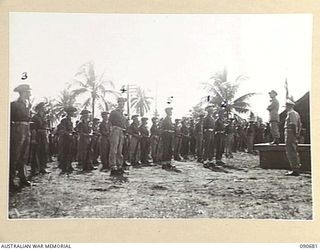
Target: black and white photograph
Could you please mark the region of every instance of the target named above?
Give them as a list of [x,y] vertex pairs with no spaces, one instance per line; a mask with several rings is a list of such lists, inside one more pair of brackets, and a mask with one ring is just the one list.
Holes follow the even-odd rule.
[[74,219],[81,218],[192,219],[196,218],[219,219],[314,220],[313,203],[311,151],[310,103],[312,72],[312,14],[120,14],[29,12],[9,12],[9,82],[8,139],[9,143],[8,186],[8,219]]

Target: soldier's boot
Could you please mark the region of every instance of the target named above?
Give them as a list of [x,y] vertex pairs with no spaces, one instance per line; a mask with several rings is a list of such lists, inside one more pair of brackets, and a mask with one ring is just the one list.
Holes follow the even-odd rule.
[[274,145],[278,145],[279,143],[279,138],[276,138],[269,144]]
[[225,166],[226,164],[221,160],[217,160],[216,163],[216,165],[221,166]]
[[284,174],[287,176],[299,176],[300,175],[299,171],[290,171]]

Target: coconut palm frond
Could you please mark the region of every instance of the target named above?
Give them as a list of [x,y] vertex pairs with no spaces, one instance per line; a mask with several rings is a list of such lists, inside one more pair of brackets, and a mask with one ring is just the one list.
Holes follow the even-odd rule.
[[251,111],[247,108],[241,107],[233,106],[233,109],[239,113],[248,113],[246,112]]
[[87,99],[83,104],[84,105],[82,105],[84,109],[86,109],[91,105],[92,99],[91,97]]
[[243,81],[244,81],[251,79],[247,76],[243,75],[239,75],[235,80],[236,83]]
[[240,97],[238,97],[235,101],[234,99],[234,103],[242,102],[255,95],[257,94],[253,92],[252,93],[248,93]]
[[115,87],[115,83],[114,85],[113,81],[109,80],[100,80],[102,81],[98,81],[103,85],[108,86],[112,89],[116,88]]
[[72,91],[72,93],[75,97],[79,97],[78,96],[87,92],[88,92],[88,89],[83,87],[83,88],[76,89]]

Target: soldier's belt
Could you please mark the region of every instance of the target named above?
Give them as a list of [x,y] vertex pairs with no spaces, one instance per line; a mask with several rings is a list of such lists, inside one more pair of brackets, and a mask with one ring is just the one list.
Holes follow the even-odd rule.
[[80,133],[80,135],[85,136],[92,136],[90,134],[86,133]]
[[172,130],[163,130],[164,132],[173,133],[175,132]]
[[215,134],[224,134],[226,132],[222,131],[216,131]]
[[214,132],[214,129],[204,129],[204,132]]

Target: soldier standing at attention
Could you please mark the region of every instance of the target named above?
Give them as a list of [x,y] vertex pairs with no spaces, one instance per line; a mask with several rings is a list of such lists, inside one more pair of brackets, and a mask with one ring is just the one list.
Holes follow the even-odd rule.
[[195,128],[196,146],[197,162],[202,163],[203,163],[203,122],[204,114],[200,114],[199,117],[199,121],[196,123]]
[[188,160],[189,148],[189,143],[190,139],[189,132],[189,128],[187,126],[187,122],[186,118],[183,118],[181,124],[181,137],[182,135],[181,142],[181,156],[182,156],[184,160]]
[[140,119],[142,123],[139,129],[141,137],[140,141],[141,163],[143,164],[147,164],[149,163],[148,159],[150,151],[150,145],[149,130],[147,126],[147,124],[148,118],[144,117]]
[[48,146],[49,150],[49,162],[53,162],[53,158],[51,157],[55,156],[54,140],[54,128],[50,128],[48,138],[49,148]]
[[213,117],[213,114],[214,110],[212,105],[210,105],[206,107],[207,115],[204,119],[203,123],[204,139],[204,148],[203,161],[204,165],[209,164],[213,165],[214,147],[214,135],[215,121]]
[[183,160],[182,159],[180,152],[181,150],[181,145],[182,137],[180,123],[180,119],[175,119],[174,130],[174,160],[179,161]]
[[166,115],[161,124],[161,131],[162,151],[162,167],[165,169],[173,168],[172,162],[173,147],[174,127],[171,119],[172,115],[172,109],[174,108],[169,107],[165,109]]
[[109,161],[110,141],[110,124],[108,120],[109,116],[109,112],[103,112],[101,113],[102,121],[99,126],[99,131],[101,135],[100,142],[100,154],[102,166],[103,167],[99,170],[102,171],[108,171],[109,169]]
[[[123,169],[128,169],[129,166],[131,166],[129,156],[130,158],[130,134],[129,136],[128,131],[125,131],[124,134],[123,151],[122,149],[123,161]],[[128,116],[129,115],[125,114],[124,115],[126,119],[126,122],[125,127],[128,128],[130,124],[129,121]]]
[[130,151],[129,156],[130,162],[132,166],[141,165],[140,156],[139,158],[140,148],[140,137],[141,139],[139,128],[139,124],[140,124],[139,120],[138,115],[133,115],[132,117],[132,121],[133,120],[128,129],[128,132],[130,136]]
[[247,143],[248,153],[252,154],[254,153],[253,149],[254,145],[254,140],[256,133],[256,126],[254,120],[250,120],[248,125],[247,126],[246,135],[247,139]]
[[218,113],[218,118],[215,123],[215,137],[216,159],[216,164],[222,166],[226,165],[225,164],[222,160],[225,144],[225,134],[224,115],[224,109],[220,109]]
[[226,158],[233,158],[233,154],[232,153],[234,144],[235,130],[234,124],[234,120],[232,117],[229,121],[228,125],[225,128],[225,132],[226,136],[225,141],[225,154]]
[[286,116],[284,128],[285,130],[285,134],[286,154],[292,170],[285,175],[292,176],[299,176],[300,172],[300,168],[301,166],[298,151],[297,149],[298,145],[298,138],[302,127],[300,115],[294,110],[294,107],[295,103],[290,100],[287,100],[286,105],[287,116]]
[[10,150],[10,172],[9,183],[10,191],[14,191],[17,188],[14,183],[14,179],[16,175],[16,171],[18,171],[18,175],[20,179],[20,187],[26,186],[30,186],[32,184],[27,180],[27,176],[25,174],[25,163],[26,165],[29,150],[30,136],[29,124],[30,120],[30,110],[31,106],[30,103],[31,89],[28,84],[21,84],[14,89],[14,92],[19,92],[19,98],[15,101],[11,102],[10,109]]
[[195,120],[191,119],[189,125],[189,132],[190,140],[189,138],[190,144],[190,150],[189,150],[191,155],[195,158],[196,156],[196,143],[195,130],[195,126],[194,121]]
[[279,143],[280,134],[279,131],[279,103],[277,99],[276,100],[277,92],[273,90],[272,89],[269,93],[269,95],[271,99],[270,101],[271,103],[267,108],[267,109],[269,112],[269,119],[271,132],[273,139],[274,140],[270,143],[277,146]]
[[123,154],[122,154],[124,139],[124,132],[126,128],[126,124],[127,122],[125,116],[123,115],[124,105],[127,100],[125,98],[119,97],[118,100],[118,107],[110,113],[109,121],[111,125],[110,143],[109,164],[111,171],[110,175],[122,175],[124,172],[122,168],[123,162]]
[[82,170],[85,171],[89,171],[93,170],[92,157],[92,140],[91,136],[92,128],[90,125],[90,115],[91,111],[85,109],[80,112],[81,117],[80,121],[77,126],[77,128],[79,136],[78,146],[79,156],[79,162],[82,166]]
[[160,138],[160,131],[158,122],[158,118],[157,117],[153,117],[152,120],[152,125],[150,131],[151,135],[150,139],[151,143],[151,154],[153,162],[154,163],[158,162],[159,161],[158,154],[158,150]]
[[99,119],[97,118],[93,118],[92,123],[92,143],[91,141],[92,147],[92,161],[95,166],[99,165],[98,159],[99,155],[99,141],[100,137],[99,126]]
[[31,121],[33,122],[30,127],[31,127],[31,143],[33,146],[32,158],[31,163],[31,175],[35,175],[39,173],[44,174],[49,173],[46,171],[46,167],[48,156],[47,148],[48,143],[47,132],[47,122],[45,116],[45,102],[40,102],[35,108],[36,114],[32,117]]
[[63,118],[58,126],[59,144],[61,148],[59,159],[59,168],[61,169],[61,173],[59,174],[69,173],[73,171],[72,165],[72,159],[73,155],[72,148],[72,144],[73,124],[70,118],[74,117],[75,111],[76,113],[76,108],[75,108],[71,106],[64,109],[67,114],[65,118]]

